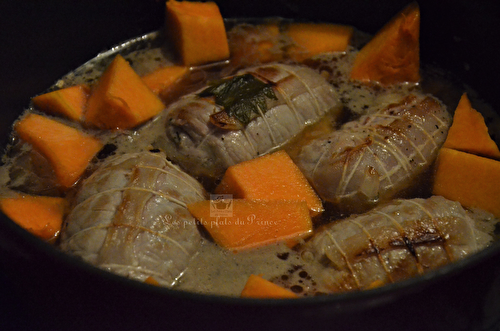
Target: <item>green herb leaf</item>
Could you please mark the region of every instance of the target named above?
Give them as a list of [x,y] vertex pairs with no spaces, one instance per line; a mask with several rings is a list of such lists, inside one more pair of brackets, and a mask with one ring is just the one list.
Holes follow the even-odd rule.
[[202,97],[214,96],[216,104],[222,107],[227,114],[234,117],[244,124],[248,124],[252,119],[268,110],[267,107],[266,99],[271,99],[278,100],[270,84],[265,83],[250,74],[243,75],[217,81],[211,83],[209,87],[202,91],[199,95]]

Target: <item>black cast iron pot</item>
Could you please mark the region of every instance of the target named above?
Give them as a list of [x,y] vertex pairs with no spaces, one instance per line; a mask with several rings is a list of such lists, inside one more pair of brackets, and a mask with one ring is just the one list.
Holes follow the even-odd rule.
[[[0,330],[46,329],[55,330],[120,330],[124,329],[149,330],[209,329],[230,330],[252,329],[261,330],[500,330],[500,247],[498,243],[471,257],[421,277],[370,291],[296,300],[247,300],[191,294],[150,286],[109,274],[75,260],[32,236],[1,215],[0,224]],[[0,75],[0,134],[2,146],[6,144],[11,124],[28,104],[30,97],[45,90],[63,75],[103,51],[122,41],[162,28],[165,2],[152,0],[104,1],[21,1],[0,1],[0,61],[2,69]],[[456,78],[478,91],[480,97],[499,111],[497,85],[500,69],[497,53],[500,10],[497,1],[419,1],[422,15],[421,32],[421,58],[423,63],[434,64],[455,74]],[[408,2],[397,0],[386,1],[268,0],[235,1],[218,1],[223,17],[253,17],[276,16],[319,20],[353,25],[367,32],[374,33]]]

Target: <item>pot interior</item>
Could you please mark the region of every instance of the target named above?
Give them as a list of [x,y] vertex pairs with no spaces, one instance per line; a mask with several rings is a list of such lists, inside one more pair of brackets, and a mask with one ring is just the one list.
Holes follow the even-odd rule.
[[[421,277],[364,293],[345,294],[338,297],[309,298],[293,303],[253,300],[246,302],[236,299],[199,295],[154,288],[109,274],[68,257],[30,235],[3,217],[0,224],[2,253],[0,275],[15,287],[2,287],[11,298],[11,311],[29,308],[33,322],[51,326],[94,327],[105,325],[129,327],[135,325],[171,325],[181,328],[194,323],[244,326],[254,320],[261,327],[284,327],[295,329],[305,326],[319,326],[328,322],[343,327],[367,325],[404,326],[414,329],[417,323],[431,327],[431,317],[448,313],[447,318],[436,323],[446,327],[453,326],[459,329],[479,323],[489,327],[499,322],[494,313],[500,311],[499,242],[474,256]],[[12,123],[28,105],[31,97],[45,90],[62,76],[102,51],[130,38],[160,29],[163,23],[164,4],[157,1],[128,1],[121,5],[114,1],[86,4],[69,1],[52,1],[44,4],[34,1],[20,2],[8,1],[0,4],[0,11],[9,17],[2,57],[5,72],[0,78],[3,85],[0,129],[3,147],[7,144]],[[495,104],[496,90],[493,80],[500,72],[500,67],[492,48],[498,40],[498,5],[493,0],[479,4],[468,1],[419,1],[422,14],[421,33],[421,62],[444,69],[455,79],[478,93],[471,95],[471,101],[483,101],[499,112]],[[261,17],[276,16],[348,24],[373,34],[408,2],[402,1],[332,3],[322,0],[303,2],[282,0],[270,1],[257,0],[249,4],[231,1],[217,1],[224,17]],[[436,299],[450,306],[433,310],[425,306]],[[452,309],[450,304],[462,299],[469,300],[471,308],[462,303]],[[449,316],[462,317],[465,322],[461,324]],[[429,320],[419,321],[416,311]],[[362,313],[367,317],[363,322],[356,317]],[[223,311],[226,318],[213,318]],[[455,284],[460,284],[461,291],[455,291]],[[171,311],[167,318],[163,318],[164,311]],[[491,134],[494,138],[500,136],[500,132]],[[100,317],[92,320],[86,316]]]

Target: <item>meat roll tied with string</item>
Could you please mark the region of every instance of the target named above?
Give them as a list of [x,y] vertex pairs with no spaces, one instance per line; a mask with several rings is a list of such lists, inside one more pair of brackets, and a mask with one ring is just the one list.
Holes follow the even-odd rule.
[[199,182],[169,162],[163,153],[142,152],[111,157],[104,162],[90,177],[85,180],[76,197],[74,206],[67,218],[61,234],[61,249],[98,267],[127,277],[143,281],[152,276],[162,286],[173,286],[185,270],[192,257],[196,254],[201,243],[201,237],[194,219],[186,208],[186,204],[206,199],[206,193]]
[[304,66],[279,64],[275,63],[245,69],[230,77],[214,82],[209,82],[208,86],[194,93],[185,96],[170,106],[165,112],[165,134],[158,138],[155,146],[165,151],[169,158],[195,177],[219,178],[229,166],[245,161],[270,152],[282,146],[302,131],[308,125],[315,123],[330,111],[334,119],[340,114],[342,107],[339,97],[333,86],[328,83],[324,77],[312,69]]
[[397,103],[384,107],[375,112],[362,116],[358,119],[344,124],[340,129],[315,139],[304,145],[294,160],[322,199],[330,203],[342,213],[358,213],[366,211],[380,203],[387,202],[393,198],[409,196],[408,192],[415,187],[422,187],[421,180],[434,161],[441,146],[445,141],[451,121],[451,117],[445,106],[432,96],[410,94]]
[[309,263],[308,267],[319,285],[331,292],[339,292],[363,289],[403,280],[424,273],[465,257],[485,247],[492,239],[483,226],[456,202],[448,200],[440,196],[433,196],[427,199],[406,199],[395,200],[389,204],[377,207],[365,214],[357,215],[328,224],[318,231],[302,249],[301,254],[304,260]]

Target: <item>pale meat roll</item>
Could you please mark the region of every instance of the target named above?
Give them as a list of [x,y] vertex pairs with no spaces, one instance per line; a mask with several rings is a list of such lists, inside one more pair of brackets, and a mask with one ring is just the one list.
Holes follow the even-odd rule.
[[342,212],[357,213],[365,211],[379,203],[386,202],[402,193],[416,183],[421,175],[432,165],[441,146],[444,142],[452,119],[444,106],[437,99],[428,96],[410,95],[397,104],[393,104],[374,113],[363,116],[357,120],[345,124],[338,130],[314,140],[303,146],[300,153],[294,159],[321,198],[333,204]]
[[427,199],[395,200],[389,204],[377,207],[370,212],[334,222],[324,227],[303,247],[302,256],[319,270],[315,279],[325,288],[332,292],[339,292],[367,288],[410,278],[463,258],[483,248],[492,240],[491,236],[478,226],[458,202],[451,201],[439,196],[434,196]]
[[263,155],[283,145],[303,130],[305,126],[314,123],[331,110],[334,114],[340,114],[341,106],[336,90],[319,74],[308,67],[277,64],[270,64],[247,69],[236,74],[238,75],[250,74],[271,86],[277,99],[266,99],[267,111],[252,119],[243,129],[233,130],[222,129],[210,123],[210,116],[223,110],[213,99],[199,96],[201,90],[186,96],[170,106],[166,111],[166,135],[158,139],[157,145],[160,149],[165,150],[168,157],[192,175],[213,178],[220,177],[229,166]]
[[61,237],[61,249],[79,257],[100,268],[128,277],[142,281],[151,276],[164,286],[172,286],[183,273],[192,257],[196,254],[201,241],[201,237],[194,219],[187,210],[186,204],[206,199],[206,193],[197,181],[166,160],[165,155],[146,152],[122,155],[110,158],[85,181],[77,195],[75,205],[67,218]]

